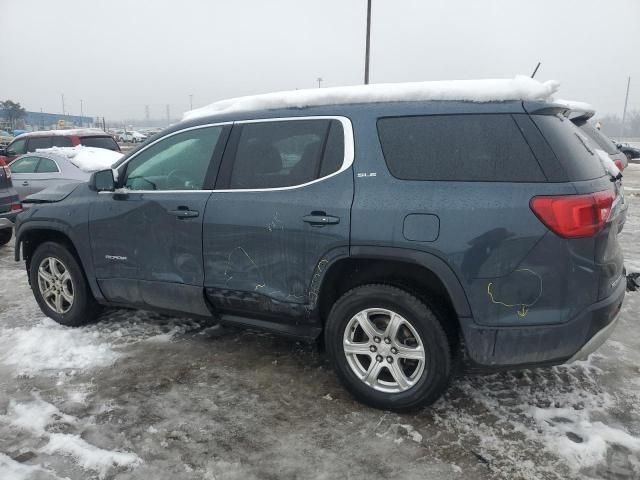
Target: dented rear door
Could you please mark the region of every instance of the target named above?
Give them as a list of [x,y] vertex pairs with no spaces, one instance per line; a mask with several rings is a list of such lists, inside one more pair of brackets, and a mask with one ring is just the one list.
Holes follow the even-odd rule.
[[353,154],[351,127],[349,120],[332,117],[314,117],[240,122],[235,125],[229,141],[215,190],[208,201],[203,226],[203,245],[206,293],[215,308],[222,313],[287,323],[306,321],[317,297],[314,276],[334,255],[347,254],[349,244],[351,203],[353,198],[353,177],[351,169]]

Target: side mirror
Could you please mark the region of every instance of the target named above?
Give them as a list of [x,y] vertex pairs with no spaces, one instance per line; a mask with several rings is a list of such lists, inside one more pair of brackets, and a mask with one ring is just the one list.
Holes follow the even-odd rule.
[[93,190],[98,192],[103,191],[115,191],[115,182],[112,169],[108,169],[106,170],[98,171],[93,173],[90,178],[89,183],[89,187]]
[[18,154],[15,151],[7,149],[4,149],[4,155],[7,156],[15,156]]

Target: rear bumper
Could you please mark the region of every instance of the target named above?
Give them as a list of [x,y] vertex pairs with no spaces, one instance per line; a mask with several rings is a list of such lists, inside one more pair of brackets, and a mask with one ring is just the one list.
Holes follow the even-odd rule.
[[17,211],[14,211],[2,214],[0,214],[0,230],[4,229],[13,228],[15,222],[15,218],[17,215],[21,210]]
[[536,326],[508,327],[486,327],[475,324],[472,319],[461,319],[467,353],[472,364],[483,367],[510,368],[519,368],[548,365],[556,365],[585,358],[605,342],[615,327],[625,295],[626,283],[623,278],[610,296],[594,304],[568,322],[561,324]]

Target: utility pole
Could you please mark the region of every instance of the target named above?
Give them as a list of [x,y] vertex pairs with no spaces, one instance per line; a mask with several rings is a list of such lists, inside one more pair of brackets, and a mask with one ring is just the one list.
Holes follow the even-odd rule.
[[169,125],[171,123],[170,116],[170,108],[169,104],[166,104],[166,111],[167,121]]
[[150,114],[149,105],[145,105],[145,119],[148,124],[150,119]]
[[190,110],[193,110],[193,94],[189,94],[190,106]]
[[43,113],[43,109],[41,106],[40,110],[41,116],[40,115],[41,125],[41,129],[44,130],[44,120]]
[[365,65],[364,84],[369,84],[369,70],[370,48],[370,38],[371,16],[371,0],[367,0],[367,15],[366,38]]
[[620,139],[622,141],[623,136],[624,138],[625,128],[626,114],[628,102],[629,93],[630,85],[630,75],[628,78],[626,93],[624,106],[622,119]]
[[61,94],[62,103],[62,107],[63,117],[67,116],[66,115],[65,106],[64,94]]
[[84,100],[80,99],[80,112],[81,116],[80,121],[80,126],[83,127],[83,101]]
[[318,88],[321,88],[321,82],[324,80],[320,77],[318,77],[317,80],[318,84]]

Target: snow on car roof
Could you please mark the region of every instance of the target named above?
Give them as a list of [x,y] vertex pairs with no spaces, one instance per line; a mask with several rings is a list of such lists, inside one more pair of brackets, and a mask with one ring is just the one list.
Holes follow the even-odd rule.
[[31,132],[27,132],[20,134],[17,138],[25,136],[68,136],[75,135],[90,136],[88,135],[94,136],[98,135],[103,136],[109,136],[111,135],[99,129],[95,128],[80,128],[82,129],[50,130],[37,131]]
[[216,114],[244,111],[283,108],[302,108],[312,106],[379,102],[444,100],[481,102],[519,100],[528,101],[547,100],[558,90],[559,82],[552,80],[542,82],[523,75],[518,75],[511,79],[493,79],[438,81],[377,84],[310,89],[279,92],[234,98],[216,102],[204,107],[186,112],[183,116],[183,121]]
[[85,172],[92,172],[110,168],[116,162],[124,155],[111,150],[94,147],[88,147],[80,145],[73,147],[53,147],[45,149],[37,149],[36,152],[41,153],[46,153],[61,156],[65,158],[74,165]]

